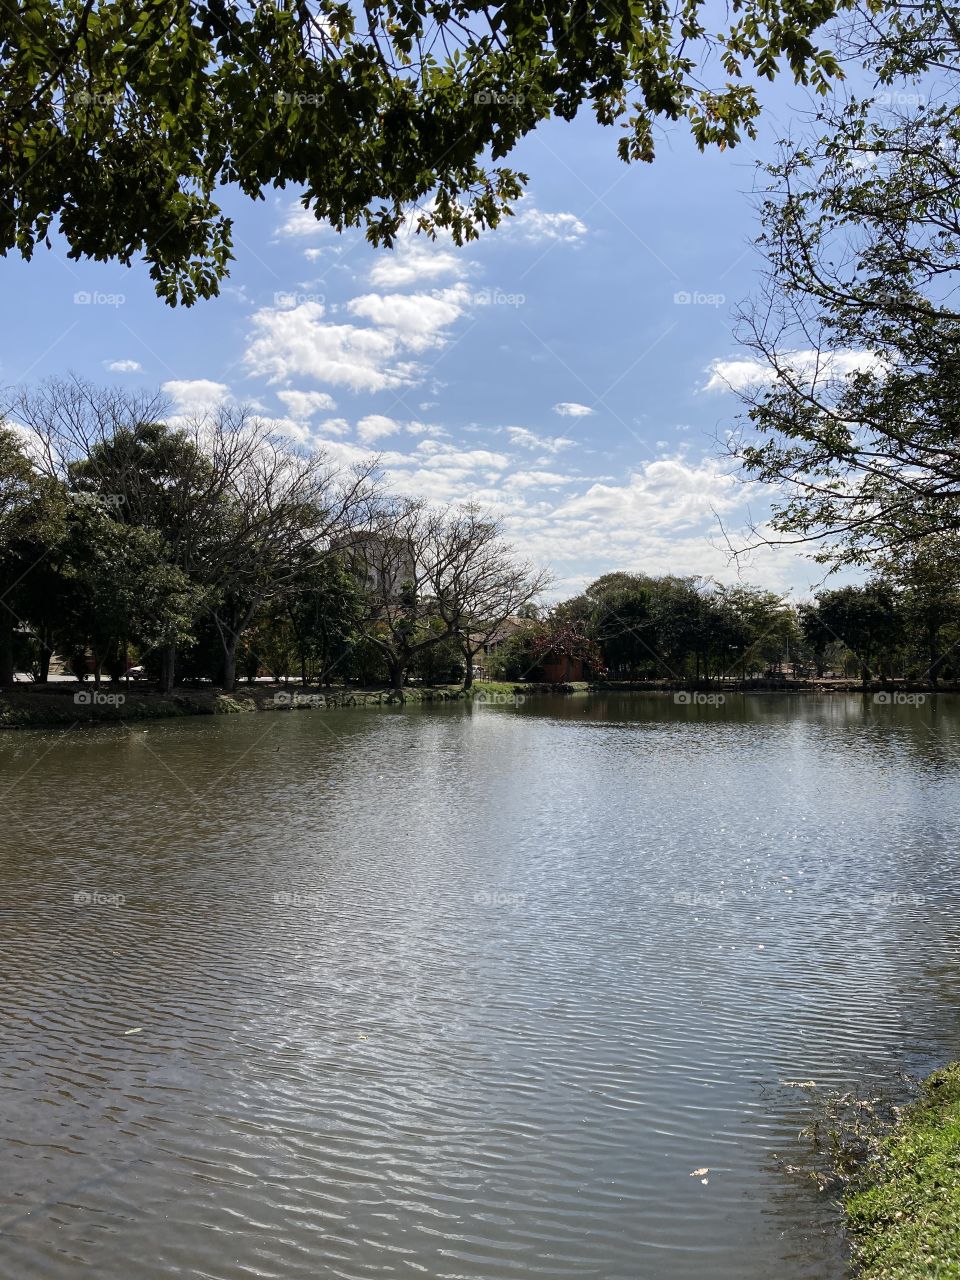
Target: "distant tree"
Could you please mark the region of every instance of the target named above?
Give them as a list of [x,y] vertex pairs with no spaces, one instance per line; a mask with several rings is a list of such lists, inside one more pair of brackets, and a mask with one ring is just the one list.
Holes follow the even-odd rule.
[[[370,466],[339,473],[322,452],[304,453],[293,449],[248,409],[227,405],[173,429],[161,422],[168,409],[162,398],[128,394],[72,378],[49,381],[35,389],[14,391],[4,411],[32,433],[45,470],[74,493],[108,505],[119,521],[157,533],[168,563],[186,575],[194,586],[198,617],[205,613],[214,618],[223,648],[221,679],[226,690],[234,688],[238,649],[255,616],[287,591],[294,590],[303,555],[327,547],[367,502],[372,475]],[[171,641],[164,650],[160,679],[165,690],[173,688],[177,645]]]
[[888,584],[876,580],[863,586],[849,586],[822,592],[817,596],[817,608],[821,625],[845,645],[855,657],[860,669],[861,682],[865,687],[871,678],[889,676],[893,657],[903,638],[903,617],[893,591]]
[[467,504],[451,512],[437,528],[438,540],[431,558],[435,571],[434,581],[430,584],[438,614],[458,641],[464,665],[464,689],[472,688],[475,661],[492,639],[500,634],[505,622],[535,602],[551,581],[547,573],[517,559],[515,549],[503,539],[501,523],[484,512],[476,504]]
[[[40,568],[63,536],[66,506],[63,490],[55,481],[42,475],[26,452],[21,436],[0,424],[0,685],[12,685],[15,676],[14,637],[16,631],[25,626],[26,601],[34,590]],[[49,662],[49,650],[41,640],[46,650],[41,660],[45,672]]]

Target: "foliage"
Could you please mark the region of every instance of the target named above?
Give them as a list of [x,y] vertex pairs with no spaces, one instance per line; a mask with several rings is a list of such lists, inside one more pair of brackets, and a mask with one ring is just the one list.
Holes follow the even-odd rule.
[[952,7],[931,0],[881,10],[853,32],[851,53],[863,57],[878,83],[872,97],[833,101],[819,118],[819,137],[785,143],[779,161],[769,168],[759,244],[768,268],[758,300],[741,316],[740,335],[759,360],[756,384],[743,391],[747,418],[730,445],[748,475],[778,488],[772,534],[760,531],[759,538],[811,546],[821,560],[874,565],[960,531],[960,466],[956,426],[960,389],[960,316],[956,304],[960,251],[960,106],[957,77],[960,31]]
[[156,0],[147,6],[124,0],[25,0],[0,12],[0,111],[3,122],[0,181],[9,198],[0,210],[0,253],[15,249],[28,258],[58,224],[72,256],[129,261],[142,254],[161,297],[187,305],[216,293],[232,256],[231,225],[214,199],[218,188],[230,184],[256,200],[270,187],[303,186],[305,205],[334,226],[364,225],[372,242],[391,244],[408,209],[415,206],[417,227],[431,235],[446,227],[459,243],[500,220],[521,193],[525,176],[495,164],[540,122],[552,116],[569,121],[587,103],[600,124],[624,127],[618,149],[623,160],[652,159],[654,121],[686,119],[699,146],[733,146],[744,133],[753,137],[758,85],[785,65],[797,80],[821,90],[840,72],[832,52],[814,43],[814,34],[847,0],[744,0],[718,33],[700,0],[684,0],[676,9],[645,1],[636,5],[372,1],[360,7],[333,0],[231,4],[221,0]]

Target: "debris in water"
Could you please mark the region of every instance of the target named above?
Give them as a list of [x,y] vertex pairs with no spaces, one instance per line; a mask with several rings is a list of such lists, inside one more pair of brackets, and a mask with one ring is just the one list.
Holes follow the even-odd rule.
[[144,1029],[141,1027],[135,1027],[130,1029],[129,1029],[122,1033],[125,1036],[133,1035],[139,1033]]
[[709,1173],[709,1167],[702,1167],[704,1168],[699,1168],[692,1171],[689,1176],[696,1177],[701,1177]]

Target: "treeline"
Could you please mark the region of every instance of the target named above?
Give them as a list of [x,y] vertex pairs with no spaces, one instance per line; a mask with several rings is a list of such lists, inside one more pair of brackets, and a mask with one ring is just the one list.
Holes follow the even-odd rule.
[[796,605],[774,592],[742,586],[726,587],[702,578],[613,573],[595,580],[583,593],[556,606],[548,615],[522,623],[489,660],[490,673],[504,679],[518,679],[541,668],[544,655],[580,662],[589,676],[620,680],[654,680],[680,684],[790,677],[800,679],[829,675],[848,676],[867,684],[895,679],[935,684],[941,680],[960,681],[960,583],[950,579],[947,564],[921,571],[915,559],[901,564],[897,577],[877,578],[866,584],[821,591],[813,601]]
[[263,671],[321,681],[388,681],[398,689],[412,672],[428,680],[472,673],[474,656],[491,632],[537,597],[547,578],[516,558],[495,521],[471,505],[439,511],[386,493],[373,465],[338,470],[323,453],[296,449],[247,410],[226,406],[192,421],[169,423],[169,407],[160,396],[132,395],[69,378],[17,393],[4,410],[0,435],[0,683],[10,684],[18,669],[46,682],[53,654],[61,655],[75,675],[118,680],[138,664],[167,692],[180,680],[210,680],[230,691],[239,676]]
[[933,683],[960,678],[960,577],[957,558],[941,539],[935,555],[911,552],[864,585],[827,590],[799,607],[774,592],[689,577],[610,573],[547,611],[539,603],[548,575],[517,559],[495,520],[469,505],[439,510],[388,494],[373,466],[338,470],[325,455],[295,448],[247,410],[226,406],[193,421],[171,421],[161,397],[131,395],[69,378],[16,394],[0,428],[0,683],[11,683],[17,670],[46,682],[55,653],[78,678],[121,680],[135,666],[167,692],[182,682],[210,681],[227,689],[259,674],[324,683],[471,683],[476,669],[503,679],[605,678],[683,683],[841,674],[868,682],[901,679]]

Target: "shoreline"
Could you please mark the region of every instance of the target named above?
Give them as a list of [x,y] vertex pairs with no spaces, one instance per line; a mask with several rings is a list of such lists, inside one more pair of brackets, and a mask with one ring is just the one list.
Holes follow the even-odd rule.
[[[519,705],[529,697],[622,694],[646,694],[658,696],[685,693],[691,703],[714,703],[719,695],[789,694],[807,697],[840,694],[858,694],[893,703],[915,703],[919,697],[960,694],[959,686],[878,686],[866,688],[850,682],[794,683],[752,682],[722,685],[691,684],[685,687],[665,682],[581,682],[553,685],[490,681],[478,682],[468,691],[457,685],[404,687],[402,695],[386,687],[304,686],[298,683],[264,683],[240,686],[231,694],[212,687],[179,687],[167,695],[138,683],[101,684],[56,681],[42,686],[26,682],[0,690],[0,731],[67,725],[98,725],[199,716],[309,710],[331,710],[346,707],[396,707],[443,702],[473,702],[504,706]],[[87,695],[79,704],[76,695]]]
[[920,1099],[903,1109],[891,1130],[880,1141],[875,1157],[865,1168],[842,1205],[853,1248],[854,1273],[861,1280],[917,1280],[921,1277],[960,1275],[960,1062],[955,1061],[925,1078]]

